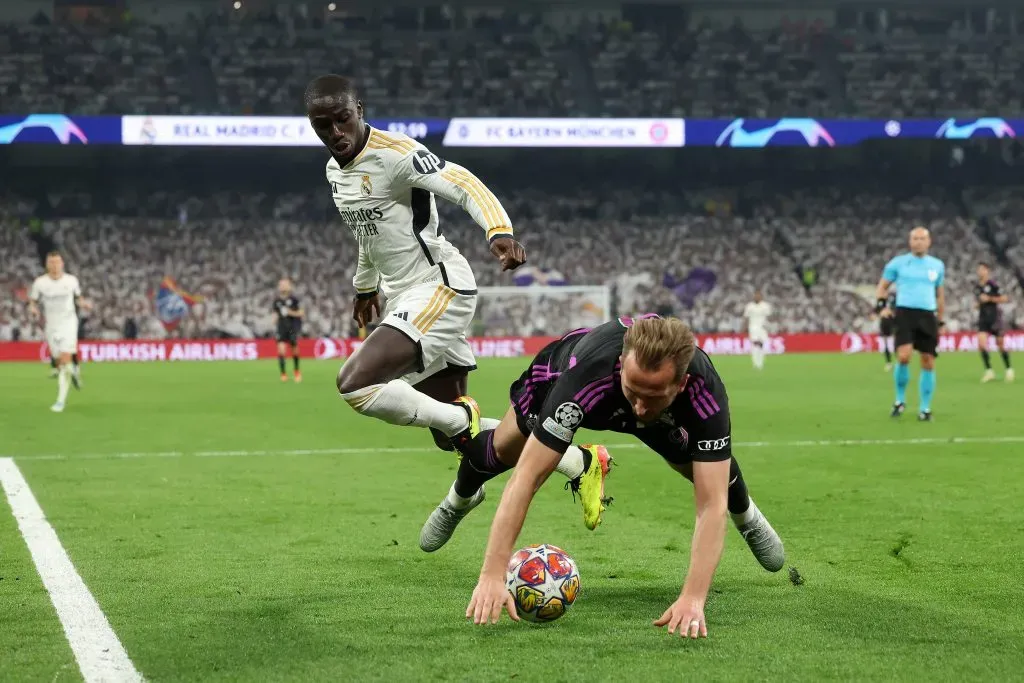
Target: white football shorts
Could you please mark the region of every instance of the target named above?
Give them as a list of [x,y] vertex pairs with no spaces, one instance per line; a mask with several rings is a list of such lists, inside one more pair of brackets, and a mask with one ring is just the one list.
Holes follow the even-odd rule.
[[474,294],[463,295],[442,284],[430,283],[415,286],[388,300],[380,324],[392,327],[402,332],[419,345],[421,365],[418,370],[401,378],[413,385],[449,367],[476,368],[475,358],[466,336],[474,317],[478,297]]
[[76,320],[68,323],[62,323],[52,328],[46,329],[46,339],[51,356],[56,357],[62,354],[73,354],[77,352],[78,321]]
[[769,340],[769,336],[767,330],[763,327],[754,327],[749,330],[749,338],[752,343],[756,343],[767,344]]

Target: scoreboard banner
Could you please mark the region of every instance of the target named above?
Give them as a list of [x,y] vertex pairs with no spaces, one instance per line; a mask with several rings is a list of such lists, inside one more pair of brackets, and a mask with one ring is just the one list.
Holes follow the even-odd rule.
[[[687,146],[735,148],[854,146],[871,140],[908,139],[962,140],[980,138],[1015,138],[1024,128],[1024,119],[995,117],[932,119],[821,119],[794,117],[772,119],[584,118],[372,118],[368,121],[377,128],[421,139],[430,138],[448,147],[512,148],[676,148]],[[35,114],[26,116],[0,115],[0,144],[26,143],[75,145],[84,144],[237,147],[317,147],[320,143],[304,116],[72,116],[60,114]]]
[[[306,117],[222,116],[123,116],[121,120],[121,141],[126,145],[205,146],[237,146],[318,147],[321,143]],[[369,123],[378,129],[402,133],[418,139],[444,134],[447,127],[447,119],[370,119]]]
[[[83,362],[231,361],[250,361],[277,358],[276,342],[272,339],[198,340],[147,340],[83,341],[79,343],[79,353]],[[773,335],[765,347],[769,354],[811,353],[882,353],[882,339],[874,334],[805,333]],[[468,339],[476,357],[533,357],[546,345],[558,337],[478,337]],[[345,359],[363,343],[357,339],[333,338],[301,338],[299,347],[302,357],[322,360]],[[750,341],[742,334],[697,334],[698,345],[711,355],[744,355],[750,353]],[[0,361],[22,361],[49,362],[49,351],[45,342],[0,342]],[[951,333],[941,335],[939,349],[942,353],[961,351],[978,352],[975,333]],[[1005,342],[1008,351],[1024,351],[1024,331],[1006,333]],[[989,350],[996,351],[995,340],[990,337]]]
[[573,147],[594,148],[617,147],[683,147],[685,142],[683,119],[621,119],[601,118],[579,119],[535,118],[455,118],[450,122],[442,144],[447,147]]

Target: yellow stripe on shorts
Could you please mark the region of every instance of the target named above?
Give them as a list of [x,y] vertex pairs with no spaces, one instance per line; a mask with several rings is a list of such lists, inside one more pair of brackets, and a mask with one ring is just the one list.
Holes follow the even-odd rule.
[[443,285],[439,285],[433,296],[431,298],[426,308],[413,320],[413,324],[422,334],[426,334],[442,315],[456,295],[455,291]]

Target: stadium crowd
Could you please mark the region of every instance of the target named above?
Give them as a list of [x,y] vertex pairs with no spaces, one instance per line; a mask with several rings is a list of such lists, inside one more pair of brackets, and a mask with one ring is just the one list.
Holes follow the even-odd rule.
[[[1022,295],[1013,264],[1023,265],[1020,224],[1008,218],[993,219],[994,241],[986,241],[981,225],[958,215],[956,207],[926,194],[899,201],[880,195],[805,194],[756,205],[746,216],[734,215],[729,203],[693,206],[660,191],[610,191],[572,195],[525,192],[504,199],[530,255],[530,268],[571,285],[611,285],[614,314],[653,310],[683,316],[703,332],[742,332],[742,309],[758,287],[775,308],[772,326],[777,331],[875,331],[871,310],[873,287],[887,258],[905,249],[907,229],[919,220],[932,229],[936,254],[947,261],[949,330],[970,330],[975,314],[972,292],[976,262],[997,262],[1000,249],[1008,248],[1011,266],[996,265],[996,274],[1012,302],[1004,308],[1009,320],[1017,320]],[[305,335],[343,336],[354,333],[349,318],[355,243],[324,193],[257,197],[219,194],[201,199],[151,195],[144,209],[120,199],[121,212],[103,215],[90,212],[88,195],[54,198],[64,214],[43,226],[66,254],[69,270],[79,276],[95,307],[86,326],[90,337],[119,338],[129,330],[140,337],[187,336],[265,336],[272,333],[271,302],[278,277],[293,276],[306,313]],[[538,300],[525,295],[481,300],[475,332],[482,334],[531,334],[588,324],[601,316],[599,299],[575,294]],[[39,339],[42,331],[28,319],[24,299],[27,286],[41,269],[29,232],[17,219],[32,207],[8,200],[0,211],[4,218],[0,241],[5,267],[0,279],[0,339]],[[512,274],[500,274],[477,227],[457,208],[441,202],[444,233],[471,260],[481,286],[516,286]],[[169,334],[156,315],[150,298],[165,276],[173,277],[183,290],[200,298],[183,324]],[[1001,215],[1010,216],[1015,202],[999,203]],[[817,275],[809,284],[800,275],[809,268]]]
[[305,82],[325,69],[359,75],[370,114],[380,116],[704,116],[893,116],[968,115],[1020,109],[1024,95],[1024,50],[1000,16],[965,24],[965,11],[935,9],[944,20],[916,21],[894,15],[883,22],[784,22],[773,28],[746,28],[740,20],[727,26],[683,17],[676,26],[652,21],[640,24],[579,10],[575,20],[545,19],[534,13],[505,11],[469,19],[439,5],[412,23],[379,13],[375,16],[315,16],[284,5],[277,12],[219,11],[207,16],[124,18],[111,22],[53,23],[41,14],[32,22],[0,23],[0,95],[8,112],[64,111],[79,114],[243,114],[296,115]]

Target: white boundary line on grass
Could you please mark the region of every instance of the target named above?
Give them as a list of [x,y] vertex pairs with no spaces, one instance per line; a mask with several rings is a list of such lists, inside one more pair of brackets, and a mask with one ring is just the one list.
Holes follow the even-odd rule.
[[[6,457],[24,461],[39,460],[133,459],[140,458],[225,457],[292,456],[392,454],[432,453],[438,450],[434,447],[360,447],[315,449],[194,451],[126,452],[71,454],[46,454],[19,456],[11,455]],[[951,445],[964,444],[1024,444],[1024,435],[1016,436],[972,437],[936,437],[869,439],[803,440],[734,442],[733,446],[740,449],[751,448],[811,448],[836,447]],[[605,443],[611,450],[647,448],[643,443]]]
[[144,680],[131,661],[100,607],[76,570],[19,469],[11,458],[0,457],[0,482],[39,574],[54,606],[80,670],[86,683],[119,683],[140,682]]

